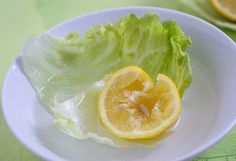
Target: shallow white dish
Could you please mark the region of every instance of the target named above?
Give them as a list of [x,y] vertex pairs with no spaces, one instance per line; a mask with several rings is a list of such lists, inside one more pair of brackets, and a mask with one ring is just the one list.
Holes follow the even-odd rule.
[[98,144],[89,140],[85,141],[80,141],[64,134],[55,128],[51,114],[41,106],[35,96],[32,88],[21,70],[21,62],[19,56],[10,68],[5,80],[2,93],[2,103],[3,113],[8,125],[19,141],[35,154],[46,160],[60,161],[65,160],[116,161],[122,161],[126,160],[133,161],[154,161],[158,160],[163,161],[184,160],[188,160],[199,154],[220,140],[236,123],[236,101],[235,97],[236,85],[236,44],[222,32],[215,27],[206,22],[192,16],[175,11],[164,9],[148,7],[136,7],[134,8],[120,8],[112,9],[96,12],[75,18],[65,22],[47,31],[57,36],[63,36],[72,31],[76,31],[83,32],[93,25],[108,22],[115,22],[124,16],[130,13],[134,13],[140,16],[148,12],[153,12],[159,14],[162,20],[169,19],[174,19],[181,26],[185,33],[191,37],[193,45],[189,51],[193,73],[193,80],[192,84],[185,94],[183,101],[183,109],[180,122],[174,133],[165,139],[158,143],[157,147],[153,149],[130,148],[120,149]]

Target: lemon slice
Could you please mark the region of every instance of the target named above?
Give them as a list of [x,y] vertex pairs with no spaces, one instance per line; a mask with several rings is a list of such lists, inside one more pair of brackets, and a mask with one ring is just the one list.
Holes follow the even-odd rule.
[[181,110],[181,106],[180,97],[178,93],[177,89],[173,81],[167,76],[163,74],[159,74],[157,77],[156,83],[140,68],[136,66],[128,66],[112,74],[110,78],[106,83],[104,88],[100,95],[98,105],[99,112],[100,118],[105,127],[107,127],[112,133],[118,137],[128,139],[141,139],[150,138],[156,136],[164,131],[173,125],[177,120],[179,116]]
[[224,17],[232,21],[236,21],[236,1],[234,0],[210,0],[213,7],[216,11]]

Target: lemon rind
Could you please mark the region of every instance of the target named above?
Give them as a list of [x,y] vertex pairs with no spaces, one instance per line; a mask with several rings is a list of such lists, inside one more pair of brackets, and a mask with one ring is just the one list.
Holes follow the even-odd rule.
[[[108,91],[109,88],[105,88],[100,94],[98,99],[103,101],[99,101],[98,106],[98,110],[101,122],[108,130],[116,136],[120,138],[127,139],[146,139],[154,137],[159,135],[171,127],[178,120],[181,110],[181,104],[180,97],[178,93],[178,91],[174,83],[170,78],[163,74],[158,74],[157,78],[157,82],[158,81],[162,79],[168,80],[170,86],[176,95],[175,102],[177,102],[177,107],[172,116],[166,120],[164,122],[161,126],[158,126],[158,127],[151,130],[143,131],[138,130],[136,131],[128,132],[124,132],[120,130],[113,126],[107,118],[105,108],[101,108],[104,107],[104,102],[102,98],[104,94]],[[152,80],[148,74],[144,72],[141,68],[134,66],[128,66],[119,70],[112,75],[114,75],[118,74],[119,76],[123,72],[128,69],[131,70],[135,70],[139,72],[145,76],[145,78],[146,78],[154,84]],[[112,79],[115,79],[115,77],[110,77],[107,81],[105,86],[107,87],[108,86],[112,84]]]

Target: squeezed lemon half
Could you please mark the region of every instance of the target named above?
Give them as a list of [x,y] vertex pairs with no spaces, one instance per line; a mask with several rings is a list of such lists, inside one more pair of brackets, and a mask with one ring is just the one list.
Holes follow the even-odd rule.
[[228,19],[232,21],[235,21],[236,23],[236,1],[234,0],[210,0],[211,3],[213,7],[219,14]]
[[140,68],[136,66],[129,66],[119,70],[110,76],[103,89],[99,97],[98,107],[100,118],[105,127],[107,127],[112,133],[118,137],[128,139],[144,139],[151,138],[158,135],[169,128],[176,122],[179,117],[181,109],[181,103],[179,94],[177,89],[173,81],[167,76],[163,74],[158,74],[156,81],[157,82],[153,82],[149,75]]

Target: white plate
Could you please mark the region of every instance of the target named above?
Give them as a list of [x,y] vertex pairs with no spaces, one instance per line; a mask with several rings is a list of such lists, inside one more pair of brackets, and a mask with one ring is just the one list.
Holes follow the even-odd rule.
[[193,73],[193,80],[192,84],[185,94],[183,102],[183,109],[180,122],[174,133],[170,136],[158,143],[157,147],[153,149],[130,148],[120,149],[98,144],[89,140],[85,141],[80,141],[64,134],[55,128],[51,114],[46,111],[39,103],[29,83],[21,70],[21,64],[19,56],[12,65],[5,80],[2,94],[3,112],[8,125],[20,142],[37,155],[46,160],[56,160],[54,161],[69,160],[108,161],[139,161],[143,160],[154,161],[158,160],[162,161],[177,160],[187,160],[199,154],[214,144],[226,134],[236,123],[236,101],[235,97],[236,85],[236,44],[222,32],[215,27],[199,19],[189,15],[174,11],[165,9],[146,7],[140,7],[136,8],[120,8],[107,10],[93,13],[75,18],[65,22],[47,31],[57,36],[63,36],[69,32],[74,31],[84,32],[85,30],[94,25],[104,23],[108,21],[115,22],[121,17],[130,13],[134,13],[140,16],[147,12],[154,12],[160,15],[162,20],[169,19],[175,19],[182,28],[186,34],[190,36],[193,42],[193,46],[189,51]]

